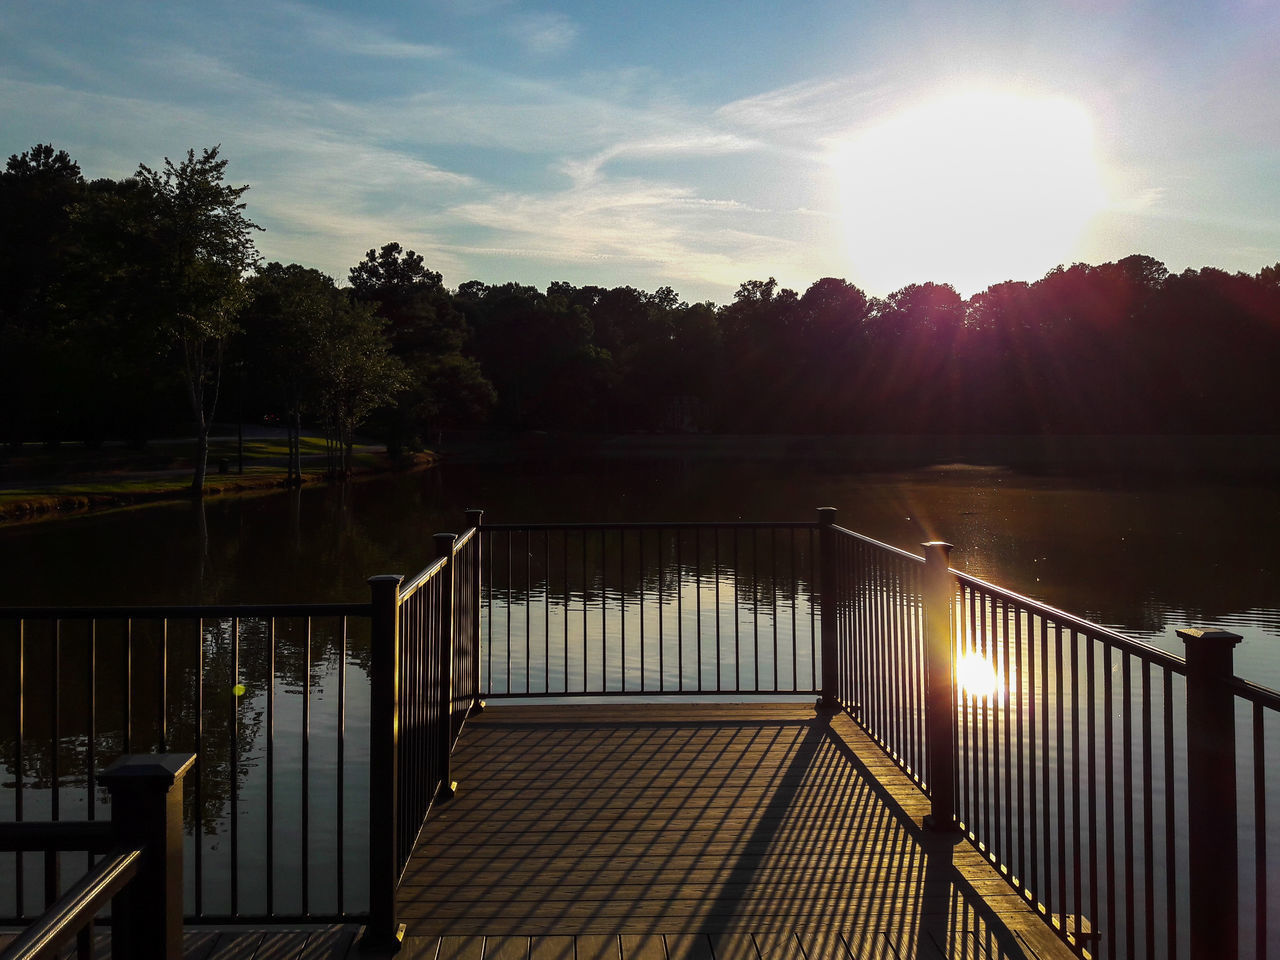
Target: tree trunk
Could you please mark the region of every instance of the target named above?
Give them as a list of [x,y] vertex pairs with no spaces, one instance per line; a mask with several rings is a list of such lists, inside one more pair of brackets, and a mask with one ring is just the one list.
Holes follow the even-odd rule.
[[193,497],[198,499],[203,497],[204,486],[207,469],[207,461],[209,446],[209,424],[202,416],[198,424],[197,447],[191,491]]

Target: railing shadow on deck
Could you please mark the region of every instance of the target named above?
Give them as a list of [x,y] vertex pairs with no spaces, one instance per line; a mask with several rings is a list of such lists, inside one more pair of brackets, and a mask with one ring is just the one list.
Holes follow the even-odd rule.
[[[503,718],[510,708],[495,708],[468,734],[458,759],[464,786],[445,822],[426,825],[421,850],[401,889],[401,910],[418,934],[597,932],[614,929],[633,934],[696,930],[714,935],[806,932],[845,939],[845,946],[823,955],[887,956],[900,949],[914,955],[1029,957],[1022,944],[951,862],[955,839],[924,832],[858,757],[830,716],[797,717],[797,707],[723,708],[695,718],[676,705],[665,709],[622,707],[635,720],[600,715],[607,707],[572,707],[590,714],[579,721],[562,710],[543,710],[544,719]],[[783,712],[785,720],[760,716],[765,709]]]

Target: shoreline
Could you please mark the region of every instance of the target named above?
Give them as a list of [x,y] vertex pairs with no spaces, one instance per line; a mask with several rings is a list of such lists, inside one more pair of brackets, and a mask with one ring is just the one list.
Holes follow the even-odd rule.
[[[1280,478],[1280,435],[897,435],[601,434],[540,431],[456,431],[436,450],[409,456],[406,462],[392,463],[384,453],[365,450],[351,480],[361,480],[393,473],[426,470],[440,464],[646,460],[726,460],[769,463],[795,462],[868,473],[908,470],[957,471],[998,467],[1034,475],[1122,476],[1148,479],[1277,482]],[[5,477],[0,489],[0,526],[41,522],[93,512],[189,499],[189,468],[128,471],[115,462],[110,470],[76,473],[65,478]],[[210,473],[206,478],[205,497],[263,495],[288,489],[284,468],[259,462],[243,474]],[[303,473],[302,486],[331,481],[323,473]]]
[[[45,484],[46,490],[21,486],[21,481],[8,480],[0,492],[0,526],[16,526],[53,520],[95,512],[131,508],[160,503],[194,500],[189,491],[190,469],[130,475],[126,472],[79,476]],[[290,489],[286,470],[258,466],[242,474],[211,472],[206,477],[203,498],[265,495]],[[373,463],[357,464],[348,480],[359,481],[391,473],[412,472],[429,469],[440,461],[434,453],[409,455],[403,463],[392,463],[384,453],[364,455],[375,459]],[[309,473],[304,470],[299,487],[331,482],[330,478],[321,472]]]

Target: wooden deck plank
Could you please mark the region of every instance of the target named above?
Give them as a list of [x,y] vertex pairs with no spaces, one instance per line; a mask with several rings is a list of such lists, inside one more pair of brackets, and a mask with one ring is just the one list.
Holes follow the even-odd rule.
[[334,926],[327,929],[310,933],[297,956],[297,960],[344,960],[356,949],[355,944],[357,929],[347,924],[346,926]]
[[531,940],[530,960],[575,960],[575,947],[574,938],[570,936],[533,936]]
[[920,828],[929,802],[902,772],[846,717],[816,718],[811,706],[790,704],[573,705],[494,707],[468,723],[452,764],[460,789],[453,800],[436,808],[424,829],[400,890],[400,913],[414,933],[536,936],[529,955],[566,951],[563,936],[578,935],[575,960],[603,949],[614,960],[636,937],[665,935],[666,960],[682,955],[718,960],[745,951],[750,960],[843,960],[901,950],[913,956],[934,949],[979,951],[988,940],[1013,954],[1027,942],[1010,932],[1026,922],[1043,925],[974,848],[931,836]]
[[575,941],[575,950],[576,960],[620,960],[620,948],[619,935],[588,934],[576,936]]
[[748,933],[716,933],[710,935],[711,948],[716,960],[760,960],[753,936]]
[[499,936],[486,937],[484,943],[484,960],[528,960],[530,952],[530,939],[526,936],[503,935]]
[[484,935],[456,936],[441,936],[436,960],[483,960]]
[[225,932],[219,935],[217,942],[209,956],[209,960],[252,960],[259,945],[265,936],[264,932],[259,930],[252,932]]
[[621,952],[622,960],[667,960],[665,944],[661,935],[623,935],[621,939]]
[[669,934],[664,937],[667,950],[668,960],[715,960],[708,936],[704,934]]

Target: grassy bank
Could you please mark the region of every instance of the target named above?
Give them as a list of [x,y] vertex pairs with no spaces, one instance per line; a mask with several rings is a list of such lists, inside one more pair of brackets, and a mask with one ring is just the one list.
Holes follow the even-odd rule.
[[[0,522],[19,522],[63,516],[76,511],[116,507],[189,497],[196,448],[194,440],[177,439],[153,442],[142,450],[130,450],[121,445],[85,446],[71,443],[51,449],[32,443],[0,452]],[[282,434],[244,438],[242,470],[240,446],[235,436],[211,437],[205,491],[206,496],[268,492],[287,486],[287,441]],[[356,474],[363,475],[430,465],[435,457],[421,454],[409,463],[393,463],[380,448],[364,444],[355,449],[353,463]],[[303,484],[327,481],[327,463],[323,438],[304,434],[301,443]]]

